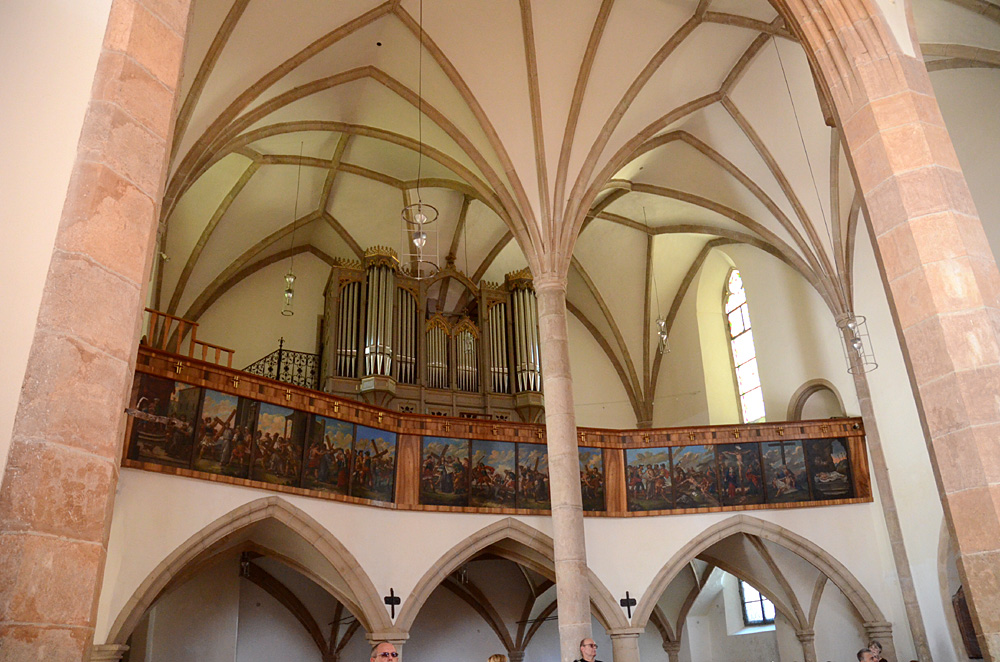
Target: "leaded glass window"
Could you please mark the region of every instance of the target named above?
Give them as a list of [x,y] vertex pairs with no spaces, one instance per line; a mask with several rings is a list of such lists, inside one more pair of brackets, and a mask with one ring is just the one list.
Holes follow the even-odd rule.
[[746,295],[741,276],[738,270],[733,269],[728,276],[725,292],[725,313],[729,335],[731,352],[739,395],[743,422],[748,423],[765,421],[764,404]]
[[768,625],[774,623],[775,617],[775,608],[773,603],[747,582],[740,580],[740,586],[744,623],[748,626]]

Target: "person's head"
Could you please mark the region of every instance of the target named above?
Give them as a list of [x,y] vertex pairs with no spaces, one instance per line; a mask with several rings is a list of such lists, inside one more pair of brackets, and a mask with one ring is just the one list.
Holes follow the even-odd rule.
[[876,655],[876,657],[880,656],[882,652],[882,646],[879,641],[874,640],[869,642],[868,647],[871,652]]
[[580,648],[582,659],[588,662],[592,662],[596,659],[597,649],[597,645],[592,638],[586,638],[580,641]]
[[857,660],[860,662],[878,662],[877,658],[876,658],[869,648],[862,648],[857,654]]
[[489,657],[487,662],[507,662],[507,656],[500,654],[494,654]]
[[393,644],[386,642],[381,642],[374,645],[372,649],[370,658],[371,662],[394,662],[398,658],[398,654]]

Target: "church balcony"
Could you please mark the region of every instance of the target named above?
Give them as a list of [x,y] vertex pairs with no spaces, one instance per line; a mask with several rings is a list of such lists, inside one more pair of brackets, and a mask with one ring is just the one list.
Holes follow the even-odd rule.
[[[149,343],[149,338],[170,337],[170,333],[150,334],[139,348],[122,464],[126,467],[375,507],[408,510],[513,514],[545,514],[549,512],[547,451],[544,425],[473,418],[456,418],[395,411],[233,369],[224,348],[214,351],[178,351],[180,344]],[[859,417],[824,420],[656,429],[578,429],[581,487],[587,516],[627,517],[835,505],[873,501],[863,424]]]

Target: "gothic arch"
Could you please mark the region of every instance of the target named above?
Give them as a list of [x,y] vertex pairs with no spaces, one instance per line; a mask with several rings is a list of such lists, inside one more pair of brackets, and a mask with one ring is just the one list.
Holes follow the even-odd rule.
[[696,557],[712,545],[732,535],[742,533],[758,537],[781,546],[809,562],[832,581],[853,606],[864,623],[886,622],[885,617],[869,593],[846,567],[814,543],[776,524],[743,514],[722,521],[704,531],[686,544],[663,566],[638,602],[631,626],[641,628],[645,627],[659,598],[679,572]]
[[113,644],[124,644],[142,617],[158,598],[171,581],[193,564],[197,564],[207,556],[219,554],[238,534],[259,523],[272,521],[281,525],[292,535],[307,541],[339,574],[343,586],[338,586],[328,581],[323,584],[341,602],[348,606],[368,632],[391,630],[391,625],[375,586],[354,557],[330,532],[303,511],[276,495],[247,503],[215,520],[193,535],[156,566],[121,609],[108,634],[107,641]]
[[[433,591],[453,572],[478,553],[492,545],[497,545],[499,554],[511,560],[526,566],[554,580],[554,555],[552,539],[534,528],[518,520],[509,517],[498,521],[472,534],[451,548],[423,575],[403,604],[399,617],[396,622],[396,629],[408,632],[422,607]],[[592,570],[588,570],[588,575],[591,604],[597,618],[606,629],[628,628],[628,624],[612,595]]]
[[833,384],[833,383],[825,379],[813,379],[804,383],[795,391],[790,399],[786,420],[791,421],[801,420],[802,413],[807,400],[813,395],[822,391],[827,391],[833,394],[837,401],[841,415],[846,415],[843,400],[839,392]]

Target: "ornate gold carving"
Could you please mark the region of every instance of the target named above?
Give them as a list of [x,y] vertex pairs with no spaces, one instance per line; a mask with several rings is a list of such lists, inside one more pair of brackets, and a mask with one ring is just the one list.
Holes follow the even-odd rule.
[[505,277],[505,284],[508,290],[521,289],[533,289],[533,281],[531,271],[527,268],[508,273]]
[[464,331],[469,332],[474,338],[479,339],[480,337],[480,332],[476,325],[467,317],[462,317],[455,325],[452,332],[456,335]]
[[435,327],[443,330],[446,334],[451,335],[451,328],[444,316],[439,313],[437,313],[428,320],[426,324],[426,330],[429,331]]
[[381,246],[372,246],[367,249],[364,254],[364,264],[366,268],[376,265],[384,265],[395,270],[399,270],[399,261],[398,256],[395,250],[389,247]]

